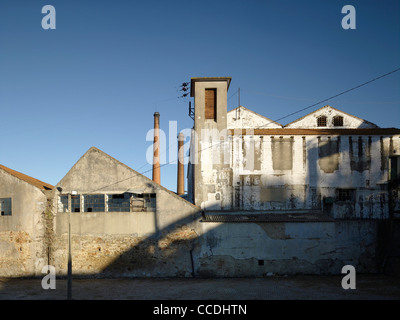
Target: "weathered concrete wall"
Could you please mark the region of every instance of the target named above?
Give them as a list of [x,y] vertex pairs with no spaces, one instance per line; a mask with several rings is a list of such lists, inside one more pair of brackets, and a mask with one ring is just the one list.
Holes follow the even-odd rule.
[[334,128],[333,118],[336,116],[343,116],[343,128],[373,128],[378,127],[374,124],[336,109],[329,106],[325,106],[306,116],[294,121],[291,123],[286,125],[285,127],[290,128],[317,128],[317,118],[321,116],[327,116],[326,128]]
[[265,276],[269,274],[340,274],[342,266],[349,264],[353,265],[358,272],[377,272],[382,262],[382,258],[378,253],[380,249],[378,244],[379,226],[383,221],[340,221],[336,222],[280,223],[203,223],[203,236],[201,240],[201,246],[195,261],[197,275],[204,276],[234,277],[239,276]]
[[44,218],[44,214],[46,207],[46,196],[42,191],[26,182],[22,181],[0,169],[0,198],[12,198],[12,216],[0,216],[0,277],[7,277],[30,276],[40,274],[43,266],[48,264],[46,256],[47,249],[43,240],[45,231]]
[[[230,136],[226,147],[229,151],[228,164],[218,166],[213,163],[215,153],[223,153],[208,140],[202,140],[201,170],[203,183],[200,187],[204,197],[201,206],[204,210],[269,210],[306,209],[325,208],[326,212],[337,218],[388,218],[388,165],[390,150],[400,150],[400,139],[398,135],[392,137],[384,136],[339,136],[286,136],[280,137],[243,135],[245,136]],[[337,201],[337,189],[354,189],[354,200],[343,202]],[[323,200],[331,197],[331,205]]]
[[242,106],[239,107],[232,110],[227,113],[227,121],[229,128],[233,129],[252,128],[256,127],[259,128],[282,128],[282,125],[268,118],[262,116]]

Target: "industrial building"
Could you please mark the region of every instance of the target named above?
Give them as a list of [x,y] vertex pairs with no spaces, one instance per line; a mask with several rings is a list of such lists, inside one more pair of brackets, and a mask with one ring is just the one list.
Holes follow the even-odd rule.
[[344,265],[353,265],[357,271],[367,273],[392,272],[400,267],[400,213],[399,190],[400,128],[384,128],[330,106],[325,106],[291,123],[283,125],[241,106],[227,112],[227,94],[231,81],[230,77],[191,78],[190,89],[194,104],[191,114],[194,121],[190,145],[190,161],[187,167],[187,193],[184,195],[182,137],[179,137],[178,186],[176,192],[163,188],[160,178],[159,144],[160,114],[154,114],[154,154],[152,179],[148,178],[95,147],[89,149],[55,187],[49,185],[0,166],[0,276],[18,276],[39,275],[44,265],[54,265],[59,275],[66,275],[68,254],[72,254],[73,276],[120,277],[260,277],[273,274],[339,274]]

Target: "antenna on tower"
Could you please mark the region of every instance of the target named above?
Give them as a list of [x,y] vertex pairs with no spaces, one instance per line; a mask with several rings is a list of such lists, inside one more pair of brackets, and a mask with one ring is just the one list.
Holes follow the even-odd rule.
[[[181,86],[180,87],[181,89],[179,90],[183,92],[183,94],[178,98],[185,98],[189,95],[190,91],[190,83],[188,82],[183,82]],[[189,101],[189,115],[194,121],[194,108],[192,108],[191,103],[191,101]]]

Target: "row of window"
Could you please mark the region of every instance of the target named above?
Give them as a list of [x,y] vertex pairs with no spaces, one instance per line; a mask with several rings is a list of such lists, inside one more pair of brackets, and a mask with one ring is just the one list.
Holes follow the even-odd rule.
[[58,199],[58,212],[154,212],[156,208],[156,193],[150,193],[136,194],[134,193],[125,193],[121,194],[94,194],[86,195],[88,194],[78,195],[60,195]]
[[[334,116],[332,120],[332,123],[334,127],[339,127],[343,126],[343,117],[341,116]],[[325,116],[319,116],[317,119],[317,126],[320,127],[326,127],[328,123],[328,118]]]

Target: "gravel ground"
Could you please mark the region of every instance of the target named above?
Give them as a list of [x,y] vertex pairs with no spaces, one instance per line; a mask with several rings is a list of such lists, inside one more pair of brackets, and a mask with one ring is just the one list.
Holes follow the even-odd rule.
[[[233,278],[199,279],[186,278],[162,279],[149,278],[143,279],[120,278],[116,279],[72,279],[72,300],[79,300],[400,300],[400,277],[377,275],[356,275],[356,289],[342,289],[341,284],[342,276],[289,276],[279,277],[275,276],[263,278]],[[4,279],[0,280],[0,300],[67,300],[67,279],[56,279],[56,289],[43,290],[41,283],[42,279]]]

